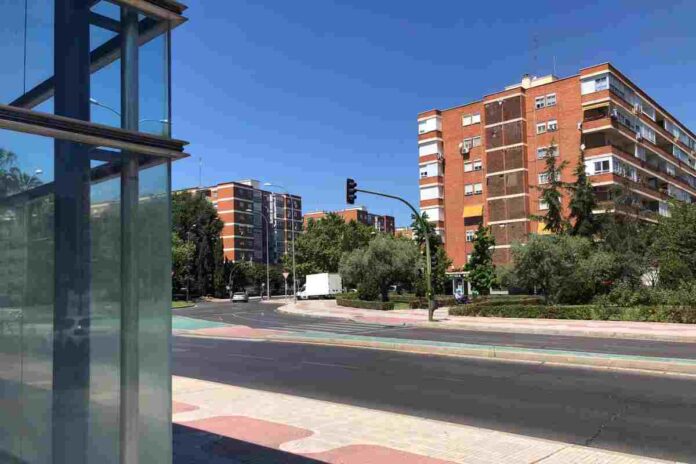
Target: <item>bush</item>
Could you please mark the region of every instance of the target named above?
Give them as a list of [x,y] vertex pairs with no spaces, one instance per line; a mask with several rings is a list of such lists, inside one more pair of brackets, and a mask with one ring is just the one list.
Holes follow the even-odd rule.
[[593,319],[593,306],[587,305],[560,306],[556,305],[522,304],[515,304],[511,303],[506,305],[482,305],[470,304],[451,307],[449,311],[449,315],[470,316],[499,317],[554,319]]
[[534,295],[490,295],[488,296],[481,296],[474,298],[471,304],[475,306],[496,306],[519,305],[539,305],[543,304],[543,297]]
[[339,293],[335,295],[335,298],[338,299],[349,300],[353,300],[358,299],[358,293],[356,292],[342,292],[344,293]]
[[363,309],[367,309],[387,311],[394,309],[394,302],[368,301],[364,301],[356,299],[346,299],[336,298],[337,305],[346,307],[350,307]]

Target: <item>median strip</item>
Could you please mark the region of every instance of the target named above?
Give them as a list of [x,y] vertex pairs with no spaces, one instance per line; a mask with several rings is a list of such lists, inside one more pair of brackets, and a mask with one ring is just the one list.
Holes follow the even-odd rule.
[[417,340],[344,334],[315,331],[308,331],[297,333],[277,331],[273,333],[261,330],[255,335],[246,336],[247,330],[239,332],[240,336],[234,335],[235,331],[226,336],[214,329],[207,329],[178,331],[177,335],[208,338],[245,340],[326,345],[368,349],[374,349],[432,355],[453,356],[502,360],[506,361],[566,364],[614,369],[627,369],[667,373],[696,375],[696,360],[629,355],[528,348],[506,346],[457,343],[428,340]]

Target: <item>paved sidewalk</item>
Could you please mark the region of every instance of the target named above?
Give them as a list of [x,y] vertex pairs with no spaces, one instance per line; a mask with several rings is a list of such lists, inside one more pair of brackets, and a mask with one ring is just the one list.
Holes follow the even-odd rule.
[[[359,464],[443,464],[453,463],[482,464],[507,463],[572,464],[576,463],[617,464],[661,463],[668,462],[524,436],[335,403],[175,376],[173,380],[174,406],[174,424],[187,430],[197,430],[213,439],[188,440],[186,446],[178,445],[174,462],[256,463],[287,462]],[[283,453],[284,458],[270,457],[269,452]],[[295,459],[298,455],[306,457],[304,461]],[[191,460],[192,455],[205,460]]]
[[287,313],[310,316],[343,318],[361,322],[367,322],[383,324],[409,324],[434,328],[461,329],[500,332],[507,332],[611,338],[624,338],[684,342],[696,342],[696,324],[686,324],[616,321],[593,321],[546,319],[449,316],[446,308],[436,310],[435,315],[436,322],[427,322],[427,310],[404,310],[380,311],[337,306],[335,300],[310,300],[284,305],[277,309]]

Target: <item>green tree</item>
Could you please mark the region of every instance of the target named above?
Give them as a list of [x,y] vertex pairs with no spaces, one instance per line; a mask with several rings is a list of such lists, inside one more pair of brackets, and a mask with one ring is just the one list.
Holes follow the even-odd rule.
[[214,294],[221,296],[224,292],[225,279],[224,266],[224,257],[220,235],[224,223],[219,219],[216,209],[201,192],[193,194],[186,192],[173,195],[172,200],[173,232],[184,242],[193,242],[196,248],[192,271],[193,281],[192,287],[197,294],[202,295]]
[[191,241],[184,241],[176,234],[172,232],[172,266],[173,270],[172,279],[172,287],[177,293],[181,288],[186,288],[192,277],[192,272],[196,248],[195,244]]
[[493,249],[495,242],[489,227],[484,227],[481,222],[474,237],[472,254],[465,268],[469,273],[468,278],[474,290],[481,295],[489,295],[491,287],[495,281],[496,277],[495,267],[493,264]]
[[562,198],[562,191],[568,186],[561,180],[562,172],[568,164],[566,160],[557,164],[557,147],[553,140],[545,156],[545,173],[547,177],[546,183],[536,187],[540,194],[540,199],[546,203],[547,209],[545,215],[537,216],[532,216],[533,219],[545,223],[544,230],[557,234],[565,232],[567,228],[567,220],[563,217]]
[[364,299],[380,295],[383,302],[388,300],[388,293],[390,285],[413,282],[416,277],[419,258],[418,246],[411,240],[404,238],[398,238],[385,234],[380,234],[370,241],[367,246],[345,254],[340,261],[339,271],[344,281],[349,284],[357,285],[360,297]]
[[[425,261],[425,237],[427,232],[430,239],[430,249],[433,256],[431,272],[432,285],[434,294],[443,294],[448,280],[446,274],[447,269],[451,266],[452,262],[446,252],[442,239],[436,232],[432,223],[428,221],[427,213],[423,212],[421,216],[422,222],[412,214],[412,222],[411,227],[414,232],[414,239],[420,250]],[[417,286],[417,294],[425,293],[425,281],[423,285]]]
[[659,286],[666,288],[677,288],[682,282],[696,279],[696,205],[675,201],[670,204],[670,216],[660,216],[655,232],[654,242],[651,250],[659,268]]
[[[317,220],[309,219],[303,233],[296,235],[295,247],[297,275],[298,280],[309,274],[329,272],[333,273],[338,272],[342,254],[367,246],[370,240],[376,233],[375,229],[355,221],[346,222],[342,217],[330,212],[326,217]],[[292,270],[292,256],[290,251],[283,256],[283,264],[286,269]]]
[[587,176],[585,165],[584,153],[581,151],[577,164],[574,170],[575,182],[567,186],[571,193],[569,218],[571,222],[570,231],[571,235],[589,237],[593,237],[598,233],[600,226],[600,220],[594,215],[594,210],[597,206],[593,188]]
[[514,245],[512,249],[514,281],[516,285],[543,294],[547,303],[556,303],[579,304],[589,302],[597,293],[606,293],[618,277],[620,270],[613,255],[606,251],[598,249],[589,238],[565,235],[532,235],[527,243]]

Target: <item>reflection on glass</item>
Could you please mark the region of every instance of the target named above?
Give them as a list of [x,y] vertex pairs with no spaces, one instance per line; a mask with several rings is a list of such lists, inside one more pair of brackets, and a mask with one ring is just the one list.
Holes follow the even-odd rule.
[[140,47],[139,70],[139,85],[140,97],[139,101],[140,121],[140,131],[169,137],[171,130],[169,112],[169,76],[168,43],[169,33],[164,33]]
[[140,274],[139,301],[140,323],[140,429],[148,432],[141,435],[140,462],[167,462],[171,460],[171,374],[169,362],[169,351],[171,332],[171,253],[170,242],[165,238],[170,235],[169,165],[167,161],[140,171],[140,187],[138,211],[138,254]]
[[[0,131],[0,462],[12,462],[11,457],[20,457],[29,463],[49,463],[51,456],[51,418],[53,297],[54,268],[53,264],[54,204],[50,189],[43,188],[52,180],[52,140],[39,137]],[[45,170],[40,170],[35,166],[44,166]]]

